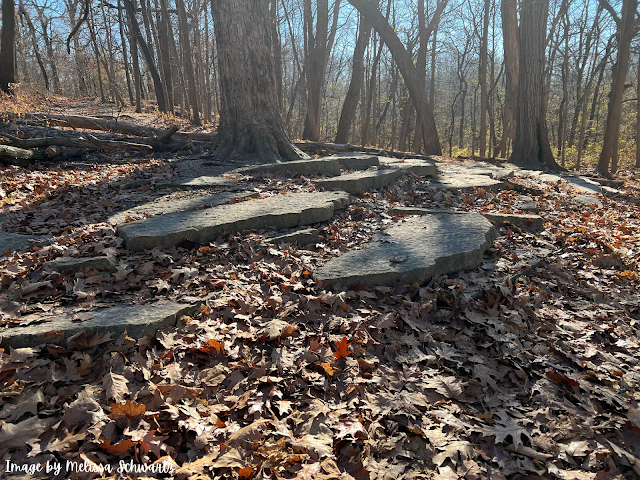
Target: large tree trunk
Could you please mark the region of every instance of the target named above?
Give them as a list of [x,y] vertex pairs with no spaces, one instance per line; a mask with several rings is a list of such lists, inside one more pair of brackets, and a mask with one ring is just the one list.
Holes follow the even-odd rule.
[[212,3],[212,9],[218,56],[220,89],[221,93],[220,124],[215,144],[215,154],[220,158],[227,158],[233,155],[255,153],[264,163],[305,158],[305,154],[293,145],[284,130],[278,106],[271,43],[268,3],[251,0],[218,0]]
[[16,83],[15,64],[15,4],[14,0],[2,0],[2,24],[0,54],[0,90],[6,93],[11,93],[10,84]]
[[617,163],[615,159],[617,155],[617,139],[619,131],[625,80],[628,68],[630,53],[630,45],[635,32],[634,24],[637,0],[623,0],[622,15],[619,24],[620,31],[618,45],[618,57],[613,69],[612,87],[608,107],[603,146],[599,159],[597,169],[598,173],[604,176],[609,176],[609,163],[614,160],[613,174],[617,168]]
[[364,54],[371,32],[371,26],[367,20],[361,15],[358,36],[353,55],[351,78],[350,85],[343,104],[335,140],[336,144],[344,144],[348,143],[349,130],[354,119],[358,104],[359,97],[364,81]]
[[[395,32],[375,5],[365,0],[348,0],[352,5],[369,21],[379,34],[389,49],[402,74],[413,101],[422,125],[423,143],[424,153],[441,156],[441,149],[432,109],[427,103],[423,93],[421,90],[419,77],[410,55],[409,55]],[[440,2],[439,6],[445,4],[447,2]]]
[[520,42],[520,58],[527,60],[520,63],[519,73],[516,135],[510,161],[518,166],[534,169],[542,169],[546,168],[556,170],[560,169],[553,157],[550,146],[545,118],[544,72],[545,60],[545,39],[548,11],[548,0],[523,0],[521,13]]

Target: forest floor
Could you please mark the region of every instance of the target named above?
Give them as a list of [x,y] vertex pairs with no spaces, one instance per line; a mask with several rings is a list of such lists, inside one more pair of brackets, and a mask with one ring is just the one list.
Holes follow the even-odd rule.
[[[274,232],[263,231],[220,236],[216,242],[135,253],[124,249],[113,225],[104,222],[110,214],[159,198],[175,198],[198,194],[150,187],[150,183],[173,176],[175,163],[211,158],[206,148],[197,145],[190,151],[162,154],[96,153],[72,163],[53,162],[0,168],[2,230],[47,236],[48,241],[25,252],[5,252],[0,259],[0,305],[2,326],[41,321],[49,315],[71,312],[82,322],[84,312],[104,306],[202,298],[200,310],[151,338],[78,335],[67,343],[4,351],[0,357],[0,469],[14,468],[15,478],[55,478],[44,469],[61,465],[57,478],[150,478],[331,479],[503,478],[640,479],[640,206],[640,182],[627,175],[621,197],[600,196],[601,208],[576,201],[569,184],[545,183],[524,175],[519,179],[539,205],[545,228],[535,233],[504,223],[479,269],[435,278],[425,285],[410,284],[336,291],[314,280],[314,273],[326,260],[365,243],[376,232],[403,219],[386,213],[391,205],[512,213],[523,196],[512,190],[444,193],[430,188],[428,179],[409,175],[381,190],[355,195],[352,204],[320,228],[322,240],[304,250],[291,245],[267,248],[260,243]],[[60,256],[90,256],[112,254],[120,261],[116,273],[46,274],[42,264]],[[261,195],[314,190],[305,177],[264,174],[230,177]],[[149,122],[164,127],[176,121],[147,115]],[[138,179],[151,180],[134,190],[126,187]],[[91,107],[79,106],[75,114],[92,115]],[[523,266],[532,256],[540,260],[532,269]],[[145,119],[132,116],[126,121],[142,123]]]

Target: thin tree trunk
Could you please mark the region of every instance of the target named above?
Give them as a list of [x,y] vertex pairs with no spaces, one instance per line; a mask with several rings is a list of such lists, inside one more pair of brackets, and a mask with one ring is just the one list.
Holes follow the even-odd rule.
[[[45,84],[45,88],[49,91],[50,86],[47,72],[39,50],[37,38],[35,29],[28,13],[25,7],[24,8],[23,0],[19,0],[19,12],[26,22],[30,31],[35,54],[37,62],[40,68]],[[0,69],[0,75],[4,74]]]
[[[422,121],[424,150],[428,154],[438,155],[442,152],[431,107],[427,103],[420,88],[419,77],[411,58],[393,29],[375,6],[365,0],[349,0],[352,5],[365,16],[380,35],[392,54],[402,73],[404,79],[408,87],[419,117]],[[443,11],[442,1],[437,8]]]
[[487,147],[487,120],[486,116],[487,112],[487,78],[488,42],[488,31],[490,12],[490,0],[485,0],[483,24],[483,32],[480,50],[479,75],[478,74],[480,89],[480,133],[479,144],[480,156],[485,156]]
[[176,5],[178,12],[181,42],[184,49],[184,57],[183,57],[188,83],[189,96],[192,109],[192,120],[194,125],[201,125],[199,113],[197,91],[190,40],[189,39],[189,29],[186,12],[183,0],[176,0]]
[[612,173],[617,172],[617,140],[620,124],[622,101],[626,76],[628,68],[630,53],[630,45],[634,35],[634,25],[637,0],[623,0],[622,15],[619,21],[620,30],[617,62],[613,70],[612,90],[608,107],[603,146],[600,155],[597,168],[598,173],[604,176],[609,176],[610,163]]
[[159,110],[162,112],[168,112],[164,95],[162,83],[151,52],[141,33],[135,13],[135,9],[131,0],[122,0],[128,15],[134,34],[142,52],[153,80],[155,92]]
[[1,41],[0,50],[0,90],[6,93],[11,93],[11,84],[16,84],[15,59],[15,4],[14,0],[2,0],[2,28],[0,36]]
[[371,25],[365,18],[360,15],[360,22],[356,44],[353,55],[350,84],[342,108],[335,140],[335,143],[340,144],[348,143],[349,131],[357,110],[360,93],[363,86],[364,64],[364,54],[371,32]]

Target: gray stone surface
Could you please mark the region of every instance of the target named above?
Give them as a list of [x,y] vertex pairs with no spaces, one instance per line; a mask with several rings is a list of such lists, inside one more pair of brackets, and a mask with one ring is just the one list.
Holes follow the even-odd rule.
[[241,202],[231,205],[223,205],[210,209],[168,214],[139,221],[122,224],[118,228],[118,235],[124,239],[126,248],[135,251],[153,248],[157,246],[168,247],[174,246],[184,239],[199,242],[213,241],[217,236],[225,231],[237,232],[245,230],[268,228],[279,230],[326,221],[332,217],[334,209],[344,208],[350,201],[349,194],[341,191],[331,192],[291,193],[258,200]]
[[126,217],[144,217],[145,215],[156,215],[180,212],[196,209],[204,206],[219,205],[228,203],[235,198],[243,199],[257,194],[253,192],[225,192],[216,194],[196,194],[183,198],[176,198],[168,196],[112,215],[108,218],[107,222],[113,224],[122,224],[126,222]]
[[328,179],[315,180],[316,185],[328,188],[333,188],[343,190],[350,193],[356,193],[359,191],[366,191],[381,188],[391,183],[400,177],[404,172],[400,169],[386,169],[382,170],[376,170],[360,172],[356,172]]
[[482,213],[488,219],[495,222],[508,222],[520,228],[526,228],[534,230],[541,230],[543,227],[543,219],[538,215],[525,215],[513,214],[491,213]]
[[84,319],[87,315],[91,317],[83,321],[73,321],[73,317],[63,316],[52,317],[44,323],[11,328],[0,333],[1,337],[0,346],[6,349],[10,347],[14,348],[33,347],[47,342],[47,334],[55,331],[65,339],[83,331],[88,331],[92,334],[101,334],[112,332],[112,337],[115,341],[125,329],[131,338],[140,338],[144,336],[154,335],[158,329],[175,325],[178,318],[182,315],[192,313],[198,306],[171,302],[164,304],[128,306],[118,306],[81,313]]
[[533,201],[525,201],[516,205],[517,208],[523,211],[536,213],[540,211],[539,205],[537,202]]
[[299,229],[292,232],[285,233],[265,240],[263,243],[267,245],[277,245],[285,243],[288,244],[296,244],[299,246],[305,246],[309,244],[319,242],[319,230],[314,228],[307,228],[305,229]]
[[432,176],[436,174],[436,169],[435,162],[418,159],[400,159],[389,157],[378,157],[382,168],[398,168],[407,170],[416,175],[423,176]]
[[390,285],[404,276],[408,282],[426,283],[433,276],[472,269],[481,264],[484,252],[491,244],[496,237],[496,231],[489,221],[478,213],[457,215],[439,214],[411,218],[388,229],[361,249],[350,251],[329,261],[316,272],[317,280],[331,280],[334,285],[344,287],[362,283],[366,285]]
[[197,177],[193,177],[170,179],[161,181],[156,184],[157,187],[170,187],[176,189],[193,189],[217,187],[231,187],[235,186],[233,180],[222,176],[201,176]]
[[481,188],[492,191],[504,189],[505,185],[500,179],[505,177],[515,170],[517,170],[517,167],[509,168],[496,167],[484,162],[463,162],[459,163],[438,163],[436,167],[437,171],[434,181],[431,186],[436,188],[466,190],[471,190],[474,188]]
[[591,206],[595,205],[597,209],[598,208],[602,208],[603,205],[599,198],[594,195],[586,194],[577,194],[570,198],[572,198],[575,201],[583,204],[587,206]]
[[468,212],[463,212],[451,210],[441,209],[436,209],[413,207],[395,207],[388,210],[389,214],[402,215],[422,215],[445,214],[464,214]]
[[4,254],[10,247],[12,252],[17,250],[25,246],[29,245],[31,240],[35,240],[39,237],[30,236],[0,231],[0,255]]
[[64,272],[69,270],[78,271],[82,269],[87,270],[109,271],[111,272],[115,271],[118,263],[113,256],[102,255],[104,256],[90,257],[65,257],[44,263],[44,268],[50,270],[55,270],[59,272]]
[[325,159],[336,159],[339,163],[341,167],[350,170],[364,170],[374,166],[380,165],[380,162],[377,156],[364,154],[341,153],[329,157],[325,157]]
[[431,187],[442,189],[471,190],[475,188],[482,188],[486,190],[495,191],[506,188],[504,182],[492,178],[487,175],[480,174],[448,173],[438,173],[435,180],[431,185]]
[[323,158],[317,158],[294,161],[290,161],[272,164],[265,164],[247,167],[236,170],[239,173],[264,172],[268,172],[289,171],[298,173],[305,176],[320,175],[337,176],[341,174],[340,163],[336,157],[325,157]]

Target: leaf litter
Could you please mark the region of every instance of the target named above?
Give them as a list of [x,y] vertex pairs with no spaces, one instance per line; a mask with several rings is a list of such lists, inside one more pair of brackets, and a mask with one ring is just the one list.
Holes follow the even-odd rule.
[[[552,477],[571,479],[639,478],[640,474],[639,351],[640,302],[638,297],[639,207],[623,198],[600,197],[603,209],[588,208],[573,199],[566,185],[542,183],[522,175],[517,181],[533,189],[546,225],[542,232],[532,232],[507,223],[497,225],[500,235],[477,270],[435,278],[424,286],[399,281],[393,286],[332,291],[328,285],[314,281],[313,272],[327,259],[361,245],[380,229],[404,220],[402,216],[386,214],[390,206],[406,205],[469,211],[516,212],[520,193],[513,191],[436,192],[425,179],[407,176],[379,192],[358,194],[351,206],[321,228],[321,241],[303,250],[292,245],[264,246],[269,231],[220,236],[215,242],[135,253],[126,251],[106,217],[121,206],[173,194],[148,190],[124,191],[112,185],[135,168],[149,176],[170,174],[161,160],[136,165],[98,166],[88,175],[12,168],[3,173],[5,227],[17,232],[50,235],[49,240],[24,253],[8,252],[2,259],[2,323],[6,328],[70,311],[81,321],[93,307],[173,300],[201,301],[200,309],[171,328],[142,339],[82,335],[34,348],[9,349],[0,356],[0,462],[23,457],[35,462],[70,460],[98,464],[173,462],[176,478],[335,478],[374,479]],[[116,272],[63,272],[43,267],[53,258],[92,256],[106,252],[119,258]],[[307,178],[260,174],[259,195],[314,189]],[[627,195],[637,197],[638,186],[629,181]],[[45,186],[62,175],[67,184]],[[76,478],[96,478],[94,474],[78,474]],[[96,195],[111,202],[95,203]]]

